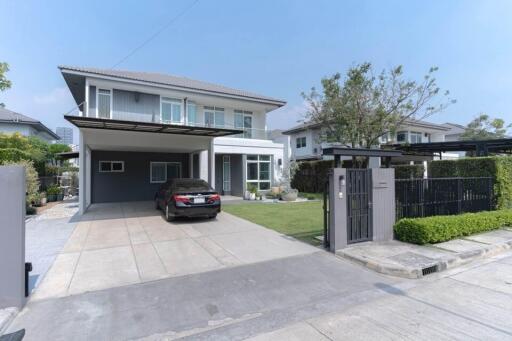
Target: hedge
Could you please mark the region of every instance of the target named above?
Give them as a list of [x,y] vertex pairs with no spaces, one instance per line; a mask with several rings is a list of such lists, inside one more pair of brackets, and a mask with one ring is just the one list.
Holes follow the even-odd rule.
[[498,211],[490,211],[475,213],[468,213],[459,215],[445,216],[436,216],[421,218],[405,218],[398,221],[394,227],[395,236],[399,240],[406,242],[417,244],[437,243],[447,241],[456,238],[470,235],[481,232],[498,229],[507,226],[512,226],[512,210],[502,210]]
[[395,178],[398,179],[422,178],[423,178],[424,174],[425,168],[422,164],[415,164],[413,165],[396,165],[392,167],[395,169]]
[[465,158],[458,160],[449,160],[433,161],[429,163],[428,168],[429,177],[435,178],[440,177],[492,177],[494,181],[495,204],[497,209],[507,209],[512,208],[512,156],[493,156],[489,157],[479,157]]
[[329,171],[334,165],[334,161],[330,160],[324,160],[320,161],[306,161],[300,162],[296,171],[291,181],[291,186],[301,192],[316,193],[320,193],[324,191],[325,182],[327,181]]
[[23,160],[32,160],[32,158],[30,154],[20,149],[14,148],[0,148],[0,164],[8,162],[17,162]]

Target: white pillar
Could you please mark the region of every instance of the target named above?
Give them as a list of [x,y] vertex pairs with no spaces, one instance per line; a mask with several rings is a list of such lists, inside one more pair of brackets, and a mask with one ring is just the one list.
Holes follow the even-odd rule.
[[215,162],[214,145],[214,141],[212,138],[209,143],[208,158],[208,181],[211,187],[215,189]]
[[86,170],[86,144],[84,136],[82,131],[79,131],[79,214],[84,214],[86,207],[86,199],[85,201],[86,193],[86,180],[85,176]]
[[209,151],[205,150],[199,153],[199,178],[205,181],[208,181],[208,152]]
[[85,163],[85,209],[87,209],[91,203],[91,188],[92,184],[91,177],[92,173],[91,172],[91,168],[92,164],[91,159],[91,149],[86,145],[85,149],[86,153]]

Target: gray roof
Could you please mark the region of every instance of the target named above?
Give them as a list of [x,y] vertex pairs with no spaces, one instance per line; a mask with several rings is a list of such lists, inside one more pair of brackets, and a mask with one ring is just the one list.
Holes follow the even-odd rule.
[[454,123],[451,123],[447,122],[442,125],[450,129],[447,133],[447,135],[453,135],[462,134],[466,131],[466,127],[465,127],[462,125]]
[[270,102],[281,107],[286,104],[286,101],[242,90],[235,89],[202,81],[195,80],[184,77],[158,73],[142,72],[107,69],[103,69],[87,67],[63,66],[58,67],[63,73],[67,71],[72,71],[97,75],[144,82],[161,85],[172,86],[190,90],[196,90],[212,92],[222,95],[228,95],[242,97],[258,101]]
[[[408,125],[413,126],[428,128],[439,130],[446,131],[450,130],[450,128],[444,125],[437,124],[421,120],[412,119],[408,119],[404,121],[403,125],[406,126]],[[283,131],[283,134],[291,134],[309,129],[312,129],[320,126],[321,124],[316,122],[308,121],[309,122],[304,122],[291,128],[287,130]]]
[[20,113],[15,112],[2,107],[0,107],[0,123],[4,123],[23,124],[32,125],[36,130],[44,132],[50,135],[53,139],[59,140],[60,138],[59,136],[39,121],[27,116]]

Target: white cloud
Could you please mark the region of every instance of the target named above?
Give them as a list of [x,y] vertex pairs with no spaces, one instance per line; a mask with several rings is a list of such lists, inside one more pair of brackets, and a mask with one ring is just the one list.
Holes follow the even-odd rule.
[[57,87],[59,88],[55,88],[48,93],[39,95],[35,95],[33,99],[36,104],[44,105],[53,104],[61,102],[67,102],[69,99],[70,95],[69,91],[67,87]]

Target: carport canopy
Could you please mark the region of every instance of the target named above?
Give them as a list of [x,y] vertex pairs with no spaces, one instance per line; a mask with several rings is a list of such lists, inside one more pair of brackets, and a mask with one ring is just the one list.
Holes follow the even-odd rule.
[[377,149],[371,148],[355,148],[343,147],[330,147],[322,149],[322,155],[333,155],[334,157],[336,167],[340,167],[340,156],[347,156],[376,157],[380,157],[385,158],[386,162],[388,166],[392,157],[398,157],[402,156],[402,152],[398,150]]

